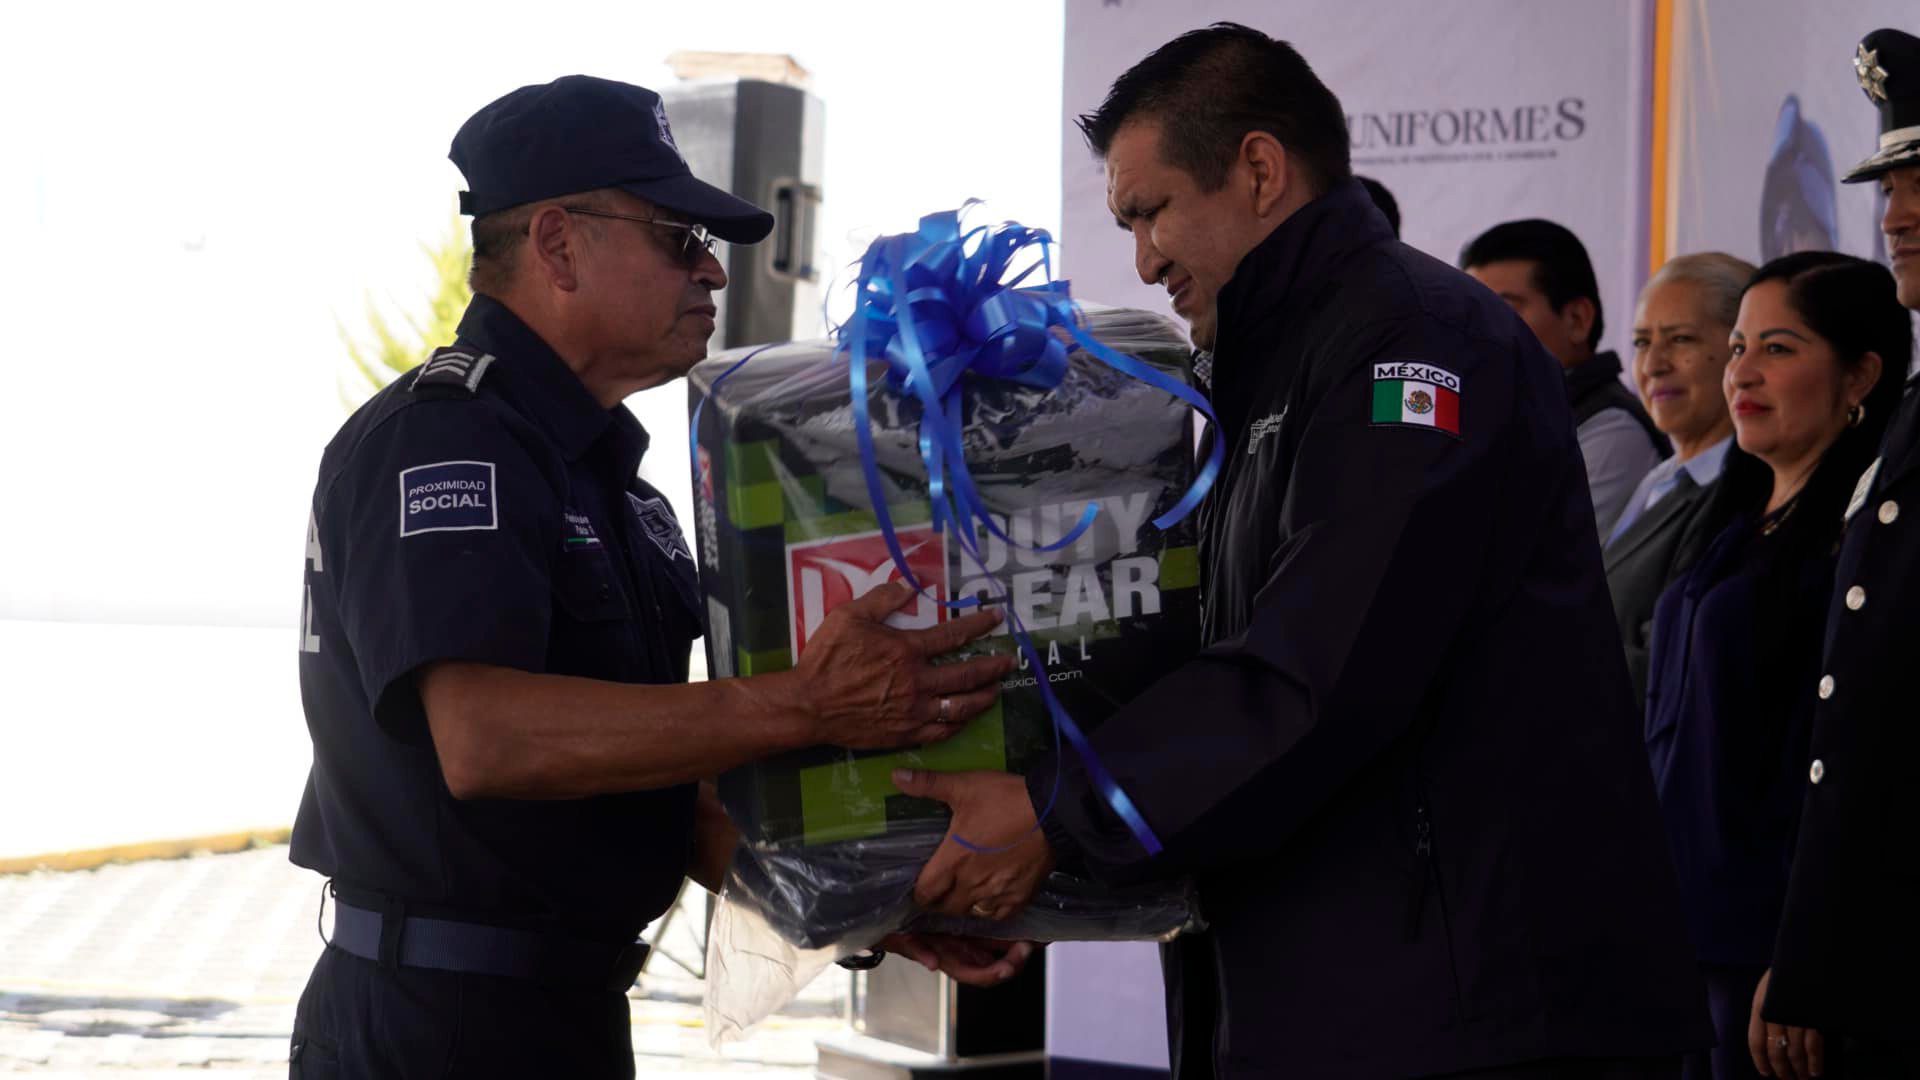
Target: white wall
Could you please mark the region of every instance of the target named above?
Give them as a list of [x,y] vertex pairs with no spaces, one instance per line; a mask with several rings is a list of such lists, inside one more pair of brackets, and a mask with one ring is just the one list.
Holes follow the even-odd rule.
[[1089,1062],[1165,1069],[1169,1063],[1165,1002],[1158,945],[1150,942],[1082,942],[1053,944],[1047,950],[1047,1051],[1049,1058],[1068,1058]]
[[[194,818],[166,828],[243,828],[290,821],[307,741],[295,694],[294,637],[307,506],[322,446],[346,415],[337,391],[349,369],[337,328],[363,330],[367,297],[396,313],[419,309],[431,280],[420,246],[443,236],[462,180],[444,156],[454,131],[477,107],[515,87],[578,71],[664,86],[666,54],[678,49],[790,52],[811,69],[828,114],[822,265],[851,260],[874,232],[910,229],[919,215],[985,196],[999,214],[1057,228],[1060,11],[1055,4],[1000,0],[904,5],[872,0],[824,5],[758,0],[701,3],[521,3],[37,3],[9,9],[0,43],[0,205],[9,227],[0,278],[7,329],[0,437],[0,762],[40,786],[0,783],[0,820],[27,826],[63,782],[77,799],[125,799],[135,771],[162,779],[121,818],[130,833],[147,833],[172,789],[274,775],[255,795],[234,791],[221,824]],[[49,825],[15,841],[36,852],[79,840]],[[684,412],[684,391],[675,386],[641,408]],[[233,731],[274,741],[226,754]],[[107,754],[126,756],[128,773],[101,770]],[[678,440],[660,439],[654,452],[680,458]],[[201,634],[192,627],[254,628],[255,633]],[[89,633],[50,624],[95,624]]]

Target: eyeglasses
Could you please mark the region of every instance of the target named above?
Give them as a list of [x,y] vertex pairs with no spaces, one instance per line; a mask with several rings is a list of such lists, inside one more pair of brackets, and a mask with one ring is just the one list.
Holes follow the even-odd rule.
[[561,206],[563,210],[570,213],[644,223],[681,231],[685,234],[675,254],[682,264],[689,268],[696,268],[705,257],[713,253],[716,239],[704,226],[687,224],[655,218],[623,214],[585,207]]

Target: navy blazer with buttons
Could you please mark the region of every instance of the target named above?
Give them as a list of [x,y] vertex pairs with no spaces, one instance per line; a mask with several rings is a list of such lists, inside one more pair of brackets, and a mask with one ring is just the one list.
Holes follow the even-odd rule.
[[1773,975],[1763,1015],[1770,1021],[1905,1041],[1920,1040],[1920,1020],[1914,976],[1920,969],[1920,934],[1915,934],[1915,914],[1920,911],[1920,870],[1914,852],[1920,816],[1913,794],[1920,751],[1920,723],[1915,720],[1913,670],[1920,646],[1920,538],[1913,532],[1920,521],[1920,393],[1910,381],[1874,469],[1861,480],[1848,516],[1826,624],[1823,663],[1815,677],[1831,677],[1827,698],[1816,701],[1813,743],[1797,770],[1804,777],[1818,760],[1822,779],[1807,788],[1788,898],[1773,956]]
[[1807,783],[1806,752],[1810,736],[1821,633],[1835,563],[1828,553],[1787,565],[1751,511],[1736,516],[1696,564],[1663,593],[1655,609],[1646,731],[1648,753],[1680,881],[1688,925],[1700,961],[1711,964],[1763,966],[1768,962],[1784,898],[1799,810]]

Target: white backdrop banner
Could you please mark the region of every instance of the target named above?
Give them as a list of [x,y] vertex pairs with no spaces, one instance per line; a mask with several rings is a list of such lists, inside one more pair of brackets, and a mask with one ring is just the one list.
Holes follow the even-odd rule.
[[1858,40],[1881,26],[1918,31],[1913,4],[1904,0],[1806,0],[1790,4],[1755,4],[1742,0],[1691,0],[1676,6],[1672,191],[1669,253],[1722,250],[1757,263],[1795,250],[1832,249],[1885,262],[1878,184],[1840,185],[1837,177],[1877,149],[1877,114],[1858,86],[1851,62]]
[[1175,4],[1145,0],[1066,0],[1063,118],[1063,264],[1078,297],[1168,311],[1164,291],[1138,282],[1129,244],[1106,208],[1104,170],[1089,154],[1072,118],[1095,109],[1118,74],[1177,34],[1223,19],[1243,23],[1293,43],[1346,107],[1356,171],[1385,183],[1400,204],[1406,242],[1452,264],[1464,244],[1493,223],[1524,217],[1546,217],[1570,227],[1586,244],[1595,266],[1607,315],[1606,346],[1621,349],[1645,263],[1652,5],[1644,0],[1541,0],[1522,4],[1507,0],[1370,0],[1364,4],[1335,0],[1216,0]]

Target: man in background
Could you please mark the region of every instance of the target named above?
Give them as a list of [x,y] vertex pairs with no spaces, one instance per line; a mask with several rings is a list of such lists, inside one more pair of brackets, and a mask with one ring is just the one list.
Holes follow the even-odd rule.
[[1395,238],[1399,238],[1401,234],[1401,216],[1397,201],[1389,189],[1379,181],[1365,176],[1354,177],[1366,190],[1373,203],[1386,219]]
[[1551,221],[1528,219],[1499,224],[1473,240],[1462,253],[1460,266],[1514,308],[1566,373],[1565,387],[1586,472],[1598,537],[1607,538],[1633,492],[1651,468],[1670,454],[1669,444],[1635,396],[1621,383],[1622,363],[1612,351],[1597,351],[1604,330],[1604,316],[1595,275],[1585,248],[1571,231]]

